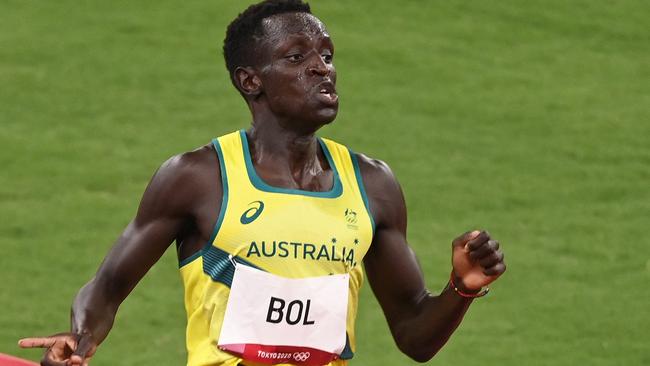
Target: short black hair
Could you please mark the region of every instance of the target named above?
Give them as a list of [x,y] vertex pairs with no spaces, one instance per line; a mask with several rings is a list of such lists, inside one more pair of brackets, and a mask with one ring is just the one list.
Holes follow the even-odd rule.
[[240,66],[248,66],[252,64],[255,56],[254,50],[255,46],[256,38],[263,35],[262,20],[271,16],[278,14],[296,12],[312,13],[309,4],[299,0],[266,0],[250,6],[228,25],[224,41],[223,50],[226,66],[229,72],[231,80],[235,86],[234,73],[235,69]]

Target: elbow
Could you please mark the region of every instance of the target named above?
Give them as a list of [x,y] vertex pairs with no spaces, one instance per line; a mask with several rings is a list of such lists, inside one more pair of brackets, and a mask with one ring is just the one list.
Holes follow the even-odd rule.
[[410,337],[396,337],[396,343],[401,352],[413,360],[420,363],[424,363],[432,359],[439,351],[445,343],[446,339],[442,342],[430,341],[427,342],[424,338]]
[[437,353],[439,349],[426,348],[414,349],[409,349],[399,348],[403,353],[413,360],[419,363],[424,363],[432,359]]

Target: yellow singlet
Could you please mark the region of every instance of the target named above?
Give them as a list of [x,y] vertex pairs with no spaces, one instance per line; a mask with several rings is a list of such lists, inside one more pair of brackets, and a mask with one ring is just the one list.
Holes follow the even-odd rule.
[[348,359],[352,358],[355,345],[354,323],[356,316],[359,290],[363,281],[362,261],[372,241],[374,227],[355,155],[344,146],[325,139],[319,139],[320,146],[334,173],[334,183],[331,191],[317,192],[280,188],[267,185],[257,174],[252,163],[246,133],[242,130],[212,140],[220,162],[223,190],[223,199],[220,213],[211,238],[203,249],[180,263],[180,271],[185,290],[184,300],[188,318],[186,336],[188,355],[188,366],[255,365],[216,348],[235,268],[227,256],[232,255],[236,261],[275,274],[289,278],[303,278],[350,272],[347,324],[347,343],[341,358],[329,365],[346,365]]

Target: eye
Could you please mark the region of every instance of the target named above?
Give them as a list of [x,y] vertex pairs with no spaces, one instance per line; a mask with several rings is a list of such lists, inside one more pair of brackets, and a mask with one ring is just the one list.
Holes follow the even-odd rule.
[[285,58],[292,62],[298,62],[300,61],[305,57],[301,54],[292,54],[285,57]]
[[329,64],[332,63],[333,57],[333,55],[331,54],[323,54],[322,57],[325,63]]

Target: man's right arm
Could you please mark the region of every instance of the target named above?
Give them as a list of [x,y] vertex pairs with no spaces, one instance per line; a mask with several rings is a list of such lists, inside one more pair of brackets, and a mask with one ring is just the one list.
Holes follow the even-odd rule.
[[471,297],[462,296],[458,293],[478,293],[481,288],[498,278],[505,270],[502,253],[497,242],[484,230],[464,233],[452,242],[452,272],[457,289],[449,285],[438,295],[433,295],[426,287],[423,274],[415,254],[406,240],[407,216],[406,205],[400,186],[390,168],[384,162],[357,155],[376,227],[372,244],[363,261],[368,281],[384,313],[396,344],[401,351],[418,362],[425,362],[432,358],[445,344],[462,320],[472,301]]
[[209,180],[212,188],[221,183],[219,179],[212,179],[215,173],[219,174],[218,164],[210,165],[210,176],[206,179],[206,169],[201,169],[205,160],[205,149],[173,157],[163,164],[154,176],[145,191],[135,218],[131,221],[104,259],[96,274],[86,285],[81,288],[73,302],[71,316],[71,332],[48,337],[23,339],[18,343],[23,347],[47,347],[48,349],[42,361],[44,365],[63,365],[68,358],[71,365],[83,365],[109,333],[119,306],[141,279],[177,237],[182,228],[197,217],[204,183]]

